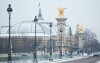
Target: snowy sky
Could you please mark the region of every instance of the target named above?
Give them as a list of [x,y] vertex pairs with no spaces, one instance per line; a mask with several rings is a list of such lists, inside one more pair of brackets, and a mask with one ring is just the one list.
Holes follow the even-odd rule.
[[13,25],[19,22],[24,21],[32,21],[34,19],[34,15],[35,17],[38,13],[38,5],[40,1],[40,6],[42,10],[43,17],[46,21],[50,21],[54,23],[55,25],[56,23],[55,17],[56,19],[58,16],[58,7],[62,7],[67,8],[65,11],[65,16],[67,19],[66,23],[69,25],[71,25],[73,33],[74,34],[76,29],[76,25],[78,24],[82,24],[84,27],[85,28],[91,29],[94,33],[96,33],[99,40],[100,42],[100,27],[99,29],[100,25],[100,0],[0,0],[0,27],[3,26],[9,25],[8,24],[8,14],[6,10],[7,10],[8,6],[8,4],[12,4],[11,5],[13,9],[11,20],[11,25]]

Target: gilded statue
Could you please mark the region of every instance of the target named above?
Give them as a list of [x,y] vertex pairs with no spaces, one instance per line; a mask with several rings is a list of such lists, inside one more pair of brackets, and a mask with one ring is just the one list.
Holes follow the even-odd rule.
[[82,33],[83,33],[83,27],[84,26],[80,25],[78,27],[79,32]]
[[59,7],[58,10],[59,14],[57,14],[61,17],[65,16],[64,15],[64,8]]

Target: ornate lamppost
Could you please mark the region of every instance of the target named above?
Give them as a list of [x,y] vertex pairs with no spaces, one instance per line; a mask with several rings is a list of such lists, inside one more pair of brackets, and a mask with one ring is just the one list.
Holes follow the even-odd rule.
[[52,41],[51,37],[51,33],[52,29],[51,31],[52,24],[51,21],[49,25],[50,29],[50,56],[49,61],[53,61],[52,54],[52,47],[51,42],[52,44],[51,40]]
[[71,42],[72,42],[71,38],[72,34],[71,26],[70,25],[69,30],[70,40],[70,48],[69,46],[70,54],[71,59],[72,57],[72,43]]
[[11,58],[12,50],[12,45],[10,39],[10,26],[11,28],[10,24],[11,16],[11,12],[13,11],[10,4],[8,5],[9,7],[8,6],[7,11],[9,15],[9,36],[8,49],[9,49],[8,52],[8,63],[12,63],[12,56]]
[[45,39],[45,30],[44,32],[44,57],[46,60],[45,56],[46,52],[46,48]]
[[60,50],[60,59],[62,59],[62,32],[64,31],[60,30],[61,35],[60,40],[60,46],[59,44]]
[[38,20],[36,15],[34,19],[35,25],[35,43],[34,47],[35,45],[35,50],[32,52],[34,52],[33,55],[34,56],[33,63],[38,63],[37,58],[37,45],[36,34],[36,23]]

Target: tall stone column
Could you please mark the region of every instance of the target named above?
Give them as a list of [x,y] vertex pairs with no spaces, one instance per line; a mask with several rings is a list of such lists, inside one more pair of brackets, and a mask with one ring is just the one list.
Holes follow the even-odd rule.
[[58,42],[60,38],[63,42],[66,42],[66,27],[65,29],[66,25],[66,22],[67,18],[56,18],[57,22],[57,32]]
[[78,24],[77,27],[77,32],[76,30],[77,34],[76,32],[77,36],[77,40],[80,50],[83,46],[83,41],[84,31],[83,26]]

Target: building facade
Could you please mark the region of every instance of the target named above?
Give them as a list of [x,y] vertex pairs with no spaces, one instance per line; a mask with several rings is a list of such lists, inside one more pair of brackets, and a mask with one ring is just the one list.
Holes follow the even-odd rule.
[[[36,30],[37,42],[37,47],[38,49],[39,50],[49,52],[49,50],[51,46],[53,47],[53,51],[59,51],[62,46],[62,51],[69,51],[70,47],[71,47],[76,50],[79,48],[82,48],[83,44],[83,34],[84,34],[82,26],[78,25],[77,24],[76,34],[72,34],[70,37],[67,32],[69,31],[65,28],[68,28],[66,24],[67,24],[66,22],[67,18],[65,17],[64,16],[64,8],[58,8],[58,17],[56,18],[57,22],[57,27],[54,26],[56,25],[53,25],[51,34],[52,39],[50,41],[50,26],[49,28],[50,22],[45,21],[42,17],[41,8],[39,8],[38,21],[36,24]],[[21,22],[16,24],[11,27],[11,35],[12,49],[14,53],[21,53],[25,52],[30,53],[28,52],[33,52],[34,48],[35,44],[34,46],[34,44],[35,28],[34,24],[35,25],[33,21],[23,21]],[[1,51],[0,53],[7,53],[8,41],[8,29],[7,25],[6,27],[2,26],[4,27],[1,27],[0,32],[0,51]]]

